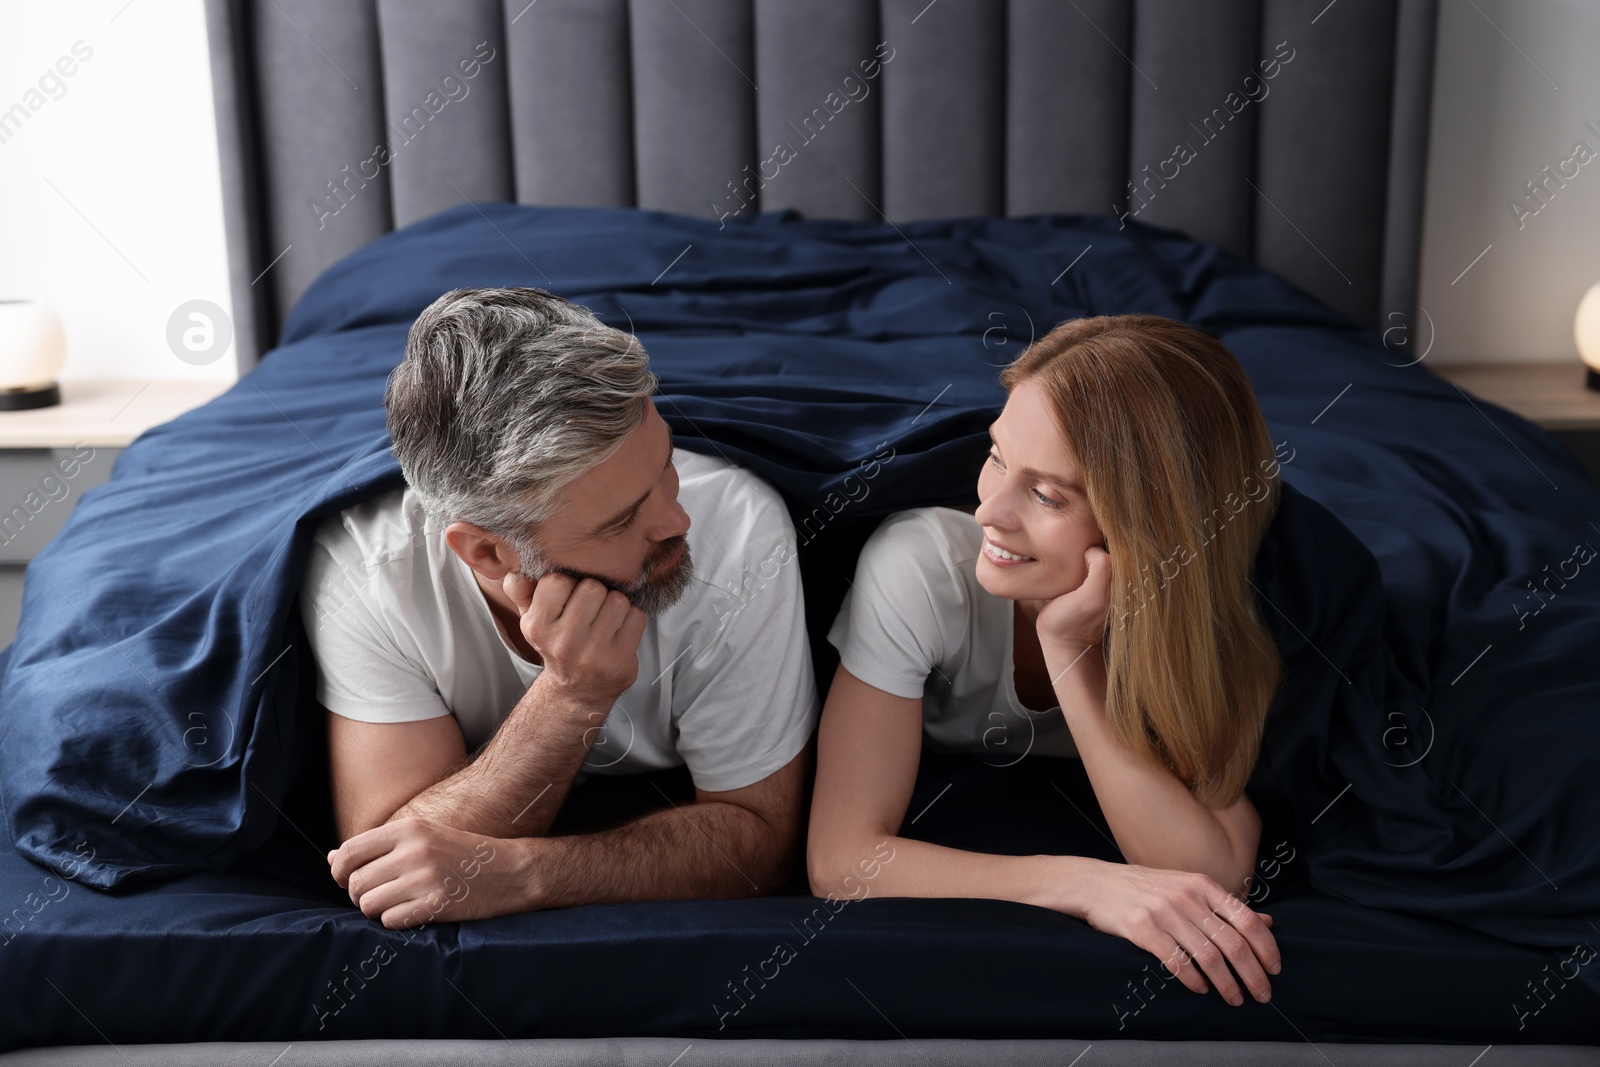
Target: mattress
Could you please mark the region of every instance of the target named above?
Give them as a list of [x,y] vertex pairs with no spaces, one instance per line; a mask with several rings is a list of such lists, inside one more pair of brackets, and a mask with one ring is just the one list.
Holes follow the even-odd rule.
[[[833,908],[794,885],[764,899],[589,906],[390,932],[357,911],[327,877],[319,849],[285,821],[266,847],[229,873],[200,874],[111,894],[72,884],[8,850],[0,855],[0,898],[10,909],[0,953],[0,1033],[7,1048],[38,1044],[122,1045],[163,1042],[310,1042],[410,1038],[462,1039],[668,1037],[691,1041],[738,1037],[877,1040],[977,1038],[1168,1041],[1463,1043],[1462,1067],[1487,1043],[1575,1044],[1596,1039],[1596,998],[1578,983],[1550,987],[1540,1009],[1530,992],[1559,965],[1555,956],[1430,920],[1401,916],[1331,899],[1305,885],[1303,860],[1288,850],[1257,898],[1270,915],[1285,963],[1269,1003],[1235,1007],[1162,978],[1155,957],[1079,921],[1037,906],[986,900],[864,898]],[[906,836],[1003,853],[1066,852],[1117,858],[1080,762],[1031,758],[1013,766],[928,752],[909,811],[921,813]],[[601,824],[643,811],[658,786],[675,799],[690,788],[681,772],[623,779],[592,778],[577,789],[560,831]]]

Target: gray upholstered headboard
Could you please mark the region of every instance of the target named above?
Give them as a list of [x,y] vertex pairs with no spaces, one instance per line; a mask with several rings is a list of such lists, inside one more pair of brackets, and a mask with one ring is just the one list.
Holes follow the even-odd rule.
[[1268,266],[1370,327],[1413,310],[1437,0],[207,0],[241,371],[274,342],[286,312],[323,267],[390,230],[467,200],[635,206],[715,217],[750,200],[760,211],[790,206],[809,216],[898,220],[968,214],[1120,213],[1183,230]]

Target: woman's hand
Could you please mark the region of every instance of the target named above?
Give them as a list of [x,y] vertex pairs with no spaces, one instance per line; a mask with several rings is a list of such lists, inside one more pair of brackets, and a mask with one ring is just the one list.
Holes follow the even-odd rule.
[[1036,625],[1041,647],[1078,652],[1102,643],[1106,626],[1111,584],[1111,565],[1109,553],[1102,547],[1095,545],[1087,548],[1084,555],[1087,569],[1085,579],[1078,587],[1049,601],[1039,614]]
[[1159,957],[1166,969],[1197,994],[1208,992],[1207,977],[1229,1003],[1238,1006],[1244,1002],[1235,973],[1261,1003],[1271,999],[1267,973],[1278,973],[1281,966],[1279,951],[1270,930],[1271,917],[1257,912],[1205,875],[1108,862],[1093,876],[1082,917],[1095,929],[1120,936]]

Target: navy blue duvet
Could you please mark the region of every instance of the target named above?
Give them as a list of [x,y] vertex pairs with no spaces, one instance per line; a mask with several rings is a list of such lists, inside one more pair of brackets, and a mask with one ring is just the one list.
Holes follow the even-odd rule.
[[[400,483],[383,428],[382,390],[414,315],[446,288],[539,284],[641,337],[664,384],[658,405],[683,444],[746,462],[785,493],[804,543],[839,547],[894,509],[968,500],[1000,393],[995,370],[1062,318],[1144,310],[1187,320],[1219,334],[1249,370],[1284,461],[1285,501],[1256,565],[1259,603],[1291,666],[1250,791],[1269,819],[1262,852],[1291,848],[1304,881],[1306,1000],[1297,1027],[1327,1036],[1561,1041],[1562,1011],[1593,1008],[1600,972],[1578,949],[1600,935],[1600,571],[1600,498],[1563,450],[1526,421],[1465,395],[1272,275],[1170,232],[1070,216],[932,221],[895,227],[769,216],[726,227],[660,212],[467,204],[381,239],[330,268],[295,306],[278,349],[222,397],[140,437],[29,569],[21,627],[0,679],[0,785],[17,857],[0,857],[0,883],[14,897],[51,868],[75,878],[54,914],[84,935],[169,927],[188,913],[262,955],[250,987],[271,996],[268,974],[316,985],[287,943],[370,946],[382,932],[336,902],[293,906],[276,879],[318,879],[277,852],[303,835],[320,863],[313,672],[292,596],[316,519]],[[796,961],[881,981],[907,1033],[1103,1033],[1079,967],[1108,1002],[1142,954],[1060,916],[992,902],[863,901],[839,917],[852,930]],[[718,967],[768,959],[774,917],[804,900],[584,909],[429,930],[436,953],[350,1015],[359,1033],[476,1033],[473,1011],[442,1000],[436,974],[472,983],[460,961],[535,958],[559,972],[576,943],[606,973],[658,950],[681,967],[683,943],[717,947],[693,979],[728,1006]],[[518,1006],[506,1033],[619,1032],[619,1015],[652,1033],[717,1032],[683,988],[627,989],[627,1011],[577,1010],[580,982]],[[727,1018],[729,1029],[881,1036],[883,1019],[835,978],[782,982],[784,991]],[[1284,1036],[1267,1007],[1228,1014],[1175,987],[1124,1024],[1154,1026],[1139,1036]],[[1434,953],[1481,957],[1483,973],[1456,961],[1426,1010],[1356,1015],[1310,1006],[1345,981],[1392,992]],[[5,981],[38,979],[47,909],[3,947]],[[831,620],[829,591],[849,553],[818,551],[807,568],[813,630]],[[1000,803],[955,828],[980,848],[1009,834]],[[1310,945],[1364,929],[1365,949],[1320,959]],[[80,1024],[13,1016],[21,1035]],[[277,1037],[316,1033],[284,1015],[265,1030]],[[950,1000],[964,991],[978,1008],[961,1017]],[[1007,982],[1003,997],[976,991],[983,980]],[[158,1025],[131,1013],[124,1034]]]

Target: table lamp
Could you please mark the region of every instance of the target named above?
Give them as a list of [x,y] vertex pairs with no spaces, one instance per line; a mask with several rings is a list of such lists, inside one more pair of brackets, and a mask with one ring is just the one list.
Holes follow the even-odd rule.
[[1600,283],[1595,283],[1579,302],[1575,323],[1575,336],[1580,355],[1587,368],[1586,383],[1589,389],[1600,391]]
[[65,332],[58,316],[48,305],[31,298],[0,298],[0,412],[47,407],[61,403],[56,377],[65,363],[66,351]]

